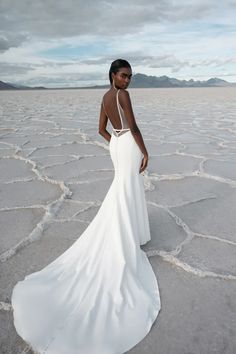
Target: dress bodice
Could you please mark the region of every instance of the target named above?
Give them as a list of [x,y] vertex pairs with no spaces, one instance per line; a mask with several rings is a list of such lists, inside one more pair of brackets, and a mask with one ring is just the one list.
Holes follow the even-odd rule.
[[[120,89],[118,89],[116,95],[116,97],[117,107],[120,119],[122,129],[114,128],[113,126],[113,131],[115,132],[117,136],[122,134],[122,132],[130,130],[127,118],[126,117],[123,109],[119,102],[118,94],[119,94]],[[104,99],[103,102],[103,107],[106,114],[104,103]],[[106,113],[107,117],[110,119],[107,114]]]
[[117,101],[117,105],[118,109],[121,122],[122,129],[130,128],[129,127],[129,125],[126,117],[124,113],[124,111],[119,102],[119,100],[118,95],[120,90],[118,90],[116,95]]

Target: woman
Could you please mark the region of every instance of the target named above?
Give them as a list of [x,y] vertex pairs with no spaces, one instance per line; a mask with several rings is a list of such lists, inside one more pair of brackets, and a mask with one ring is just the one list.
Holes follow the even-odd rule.
[[[128,62],[120,59],[112,63],[109,75],[112,85],[111,89],[104,95],[100,113],[99,132],[110,142],[109,149],[115,172],[113,181],[95,217],[76,241],[60,256],[40,271],[28,275],[14,286],[12,297],[12,303],[15,327],[19,335],[39,353],[48,354],[123,354],[144,338],[149,331],[161,308],[158,284],[154,273],[146,255],[140,246],[150,240],[150,234],[143,182],[141,173],[147,166],[148,155],[134,118],[127,89],[131,76],[131,68]],[[112,136],[107,132],[106,127],[108,116],[113,126]]]
[[[111,89],[105,94],[106,98],[109,102],[108,106],[109,112],[113,113],[109,114],[110,120],[113,127],[114,133],[118,132],[117,136],[123,134],[126,130],[130,130],[141,151],[143,154],[142,164],[140,168],[140,172],[144,171],[147,166],[148,160],[148,154],[142,138],[142,136],[138,127],[135,120],[129,95],[128,91],[125,91],[131,81],[132,73],[130,64],[125,60],[119,59],[114,61],[111,65],[109,73],[109,77],[111,85]],[[111,135],[107,132],[106,128],[108,117],[106,109],[102,103],[101,108],[99,127],[99,132],[106,140],[110,141]],[[121,122],[120,121],[119,112],[116,107],[114,112],[113,112],[116,105],[116,97],[117,90],[121,90],[121,92],[119,95],[119,99],[123,108],[124,115],[121,114]],[[123,127],[122,123],[126,123],[127,129],[121,131]],[[114,126],[120,125],[122,126],[116,129],[115,130]],[[127,123],[122,121],[127,117]]]

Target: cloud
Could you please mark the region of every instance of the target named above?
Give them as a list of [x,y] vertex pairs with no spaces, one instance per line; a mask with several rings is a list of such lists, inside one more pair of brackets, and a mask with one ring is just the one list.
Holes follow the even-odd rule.
[[36,69],[32,66],[34,65],[27,64],[23,65],[19,65],[8,63],[3,62],[2,64],[1,62],[1,68],[2,72],[1,76],[3,77],[7,77],[8,75],[19,74],[25,74],[32,70],[34,70]]
[[228,58],[223,60],[221,59],[211,59],[198,61],[190,64],[191,67],[202,66],[216,66],[214,67],[220,66],[224,66],[228,64],[236,64],[236,57],[234,58]]
[[1,31],[4,33],[6,40],[9,44],[6,48],[20,44],[24,39],[25,34],[22,34],[21,40],[11,42],[12,33],[28,33],[31,37],[48,38],[52,38],[70,37],[82,35],[101,35],[106,37],[115,36],[121,36],[130,33],[134,33],[146,26],[167,21],[175,22],[193,19],[201,18],[212,12],[217,6],[216,1],[205,0],[194,0],[190,2],[184,1],[158,0],[160,1],[152,0],[148,2],[144,0],[132,1],[121,0],[117,3],[112,0],[97,1],[89,0],[86,1],[70,0],[65,1],[45,0],[30,1],[24,0],[19,1],[15,0],[2,0],[0,6],[0,13]]
[[222,2],[216,2],[212,0],[158,0],[136,0],[114,2],[113,0],[99,0],[95,1],[69,0],[65,1],[45,0],[32,1],[24,0],[0,0],[0,65],[1,73],[0,78],[10,82],[29,84],[51,84],[60,82],[69,85],[91,83],[107,83],[107,74],[111,61],[120,57],[130,61],[134,73],[141,72],[150,75],[168,75],[175,73],[183,77],[195,77],[205,75],[216,75],[223,72],[232,73],[235,62],[235,17],[235,1],[229,0]]
[[[121,56],[122,58],[126,58],[129,57],[129,59],[132,63],[134,66],[141,65],[146,65],[153,68],[158,67],[171,67],[180,63],[181,62],[177,59],[176,59],[174,55],[170,55],[154,56],[143,55],[142,51],[135,51],[131,52],[123,52]],[[105,64],[110,64],[110,63],[114,58],[111,56],[107,56],[105,57],[101,57],[97,59],[85,59],[80,61],[81,63],[89,65],[97,65],[107,63]]]
[[[34,86],[41,85],[48,87],[56,87],[54,86],[62,87],[66,86],[70,87],[77,86],[85,86],[85,84],[94,82],[101,78],[99,74],[97,72],[87,73],[82,73],[68,72],[66,73],[56,73],[53,75],[51,74],[49,78],[47,75],[37,75],[36,77],[32,77],[24,82],[26,84],[30,86]],[[24,81],[20,80],[22,81],[15,81],[15,83],[21,83]]]
[[6,51],[11,48],[14,47],[18,47],[29,38],[28,35],[20,33],[4,32],[5,33],[0,33],[0,53]]

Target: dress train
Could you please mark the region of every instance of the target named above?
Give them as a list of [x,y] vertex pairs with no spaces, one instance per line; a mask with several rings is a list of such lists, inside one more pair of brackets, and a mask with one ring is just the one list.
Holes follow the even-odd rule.
[[36,351],[43,354],[123,354],[143,339],[149,331],[161,308],[159,289],[157,280],[146,254],[140,247],[151,239],[150,234],[146,202],[142,176],[139,171],[142,158],[142,154],[130,130],[119,136],[112,133],[109,145],[109,149],[115,172],[113,181],[95,217],[77,240],[62,254],[43,269],[28,275],[16,284],[12,293],[12,303],[15,328],[19,335]]

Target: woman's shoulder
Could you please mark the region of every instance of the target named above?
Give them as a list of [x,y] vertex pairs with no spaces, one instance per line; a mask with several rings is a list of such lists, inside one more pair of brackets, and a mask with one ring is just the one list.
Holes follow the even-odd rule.
[[120,90],[119,88],[120,94],[121,95],[125,96],[123,97],[128,97],[129,95],[129,91],[128,93],[127,89],[125,89],[121,88]]
[[[115,93],[116,95],[119,91],[119,97],[123,98],[125,101],[125,99],[129,99],[129,92],[125,89],[121,88]],[[109,97],[113,97],[114,96],[114,92],[111,92],[110,88],[109,90],[104,93],[102,98],[104,101],[104,97],[105,99],[109,99]]]
[[102,98],[104,99],[104,98],[109,96],[110,94],[110,89],[108,90],[104,93]]
[[125,89],[120,89],[119,96],[119,101],[121,102],[122,106],[124,106],[130,103],[130,97],[129,92]]

